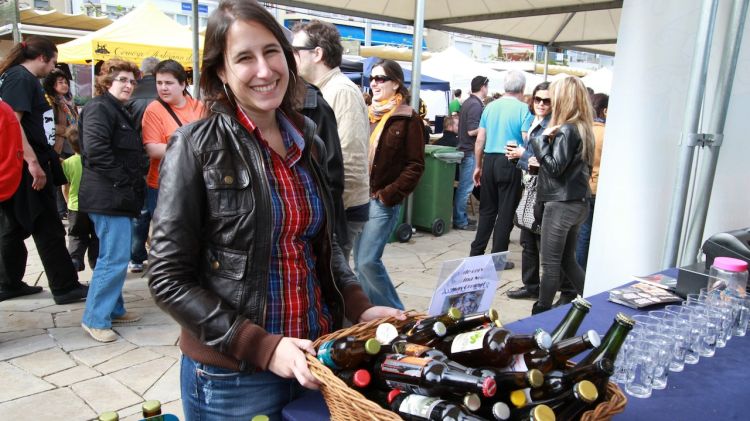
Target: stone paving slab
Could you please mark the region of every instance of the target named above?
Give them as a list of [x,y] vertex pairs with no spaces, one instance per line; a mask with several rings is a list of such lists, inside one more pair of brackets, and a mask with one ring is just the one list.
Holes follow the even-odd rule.
[[33,353],[42,350],[51,348],[56,346],[55,341],[48,334],[44,333],[39,335],[13,340],[3,343],[0,347],[0,361],[6,360]]
[[90,407],[69,388],[61,388],[36,394],[8,402],[0,403],[0,419],[5,420],[53,420],[82,421],[94,419],[97,415]]
[[130,326],[116,326],[114,329],[117,333],[128,341],[136,345],[143,346],[176,345],[180,332],[180,327],[174,322],[173,323],[149,326],[132,325]]
[[158,359],[128,367],[110,374],[109,375],[140,395],[142,395],[157,382],[171,366],[176,364],[175,358],[163,357]]
[[136,404],[144,400],[128,388],[113,378],[108,376],[102,376],[71,385],[71,389],[93,409],[98,414],[107,411],[116,411]]
[[78,350],[70,353],[71,357],[90,367],[93,367],[136,348],[136,346],[126,341],[117,342],[100,346]]
[[[0,377],[5,387],[0,387],[0,402],[4,402],[32,394],[41,392],[55,388],[55,386],[38,378],[27,372],[11,365],[5,362],[0,362]],[[11,385],[13,387],[6,387]]]
[[39,335],[46,334],[46,330],[42,329],[23,329],[25,330],[4,333],[0,333],[0,344],[18,339],[20,339]]
[[0,332],[9,332],[23,330],[28,328],[35,329],[44,329],[54,327],[52,318],[49,314],[34,312],[4,311],[0,311]]
[[38,377],[42,377],[71,368],[76,366],[76,362],[71,359],[68,354],[59,348],[56,347],[41,351],[11,360],[10,363]]
[[94,367],[97,370],[105,374],[107,374],[142,363],[160,358],[163,356],[148,349],[135,348],[134,349],[122,354]]
[[143,396],[147,400],[155,399],[164,402],[169,402],[180,399],[180,364],[174,363],[164,374]]
[[44,380],[60,387],[68,386],[79,382],[101,376],[101,373],[84,365],[78,365],[70,369],[53,374],[44,378]]
[[49,333],[62,348],[67,352],[99,346],[103,346],[104,344],[96,341],[87,334],[80,326],[74,327],[68,327],[47,329]]

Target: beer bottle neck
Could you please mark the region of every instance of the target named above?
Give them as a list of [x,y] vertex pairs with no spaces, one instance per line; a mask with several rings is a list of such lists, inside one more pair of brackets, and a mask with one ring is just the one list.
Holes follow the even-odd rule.
[[575,335],[588,311],[585,307],[579,307],[572,304],[570,309],[564,318],[556,328],[551,333],[552,342],[555,343],[561,340],[569,338]]

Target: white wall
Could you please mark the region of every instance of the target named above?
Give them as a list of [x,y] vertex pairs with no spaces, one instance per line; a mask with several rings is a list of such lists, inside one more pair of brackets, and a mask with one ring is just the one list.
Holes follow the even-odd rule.
[[[702,0],[626,0],[623,6],[616,54],[617,64],[612,87],[588,267],[585,295],[595,294],[628,281],[633,274],[647,274],[660,270],[666,238],[666,233],[679,150],[678,143],[683,122],[689,77]],[[750,106],[750,42],[748,21],[728,115],[724,140],[706,227],[706,235],[734,228],[749,226],[750,195],[748,189],[750,178],[747,169],[750,146],[746,123]],[[722,1],[717,29],[723,30],[730,1]],[[711,59],[715,60],[720,53],[722,36],[716,35]],[[714,90],[710,70],[707,92]]]

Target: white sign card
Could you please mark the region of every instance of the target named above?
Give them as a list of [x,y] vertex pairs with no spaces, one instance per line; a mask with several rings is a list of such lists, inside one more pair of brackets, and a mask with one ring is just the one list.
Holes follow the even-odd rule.
[[499,253],[471,257],[443,262],[438,280],[437,287],[431,301],[428,313],[430,315],[445,314],[450,307],[456,307],[464,314],[468,314],[487,311],[491,307],[499,281],[499,273],[504,269],[509,253],[508,251]]

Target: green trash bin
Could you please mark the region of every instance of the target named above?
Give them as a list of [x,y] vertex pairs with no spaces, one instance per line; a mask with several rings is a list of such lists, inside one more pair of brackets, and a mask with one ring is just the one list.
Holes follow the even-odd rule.
[[425,145],[425,170],[413,195],[412,226],[430,232],[435,236],[439,236],[449,231],[452,226],[452,220],[455,172],[456,164],[460,162],[463,157],[463,152],[459,151],[454,147],[445,146]]
[[405,199],[402,203],[399,213],[398,222],[394,228],[388,240],[388,243],[399,242],[403,243],[408,242],[411,238],[412,234],[411,225],[404,223],[405,215],[406,204],[407,200]]

